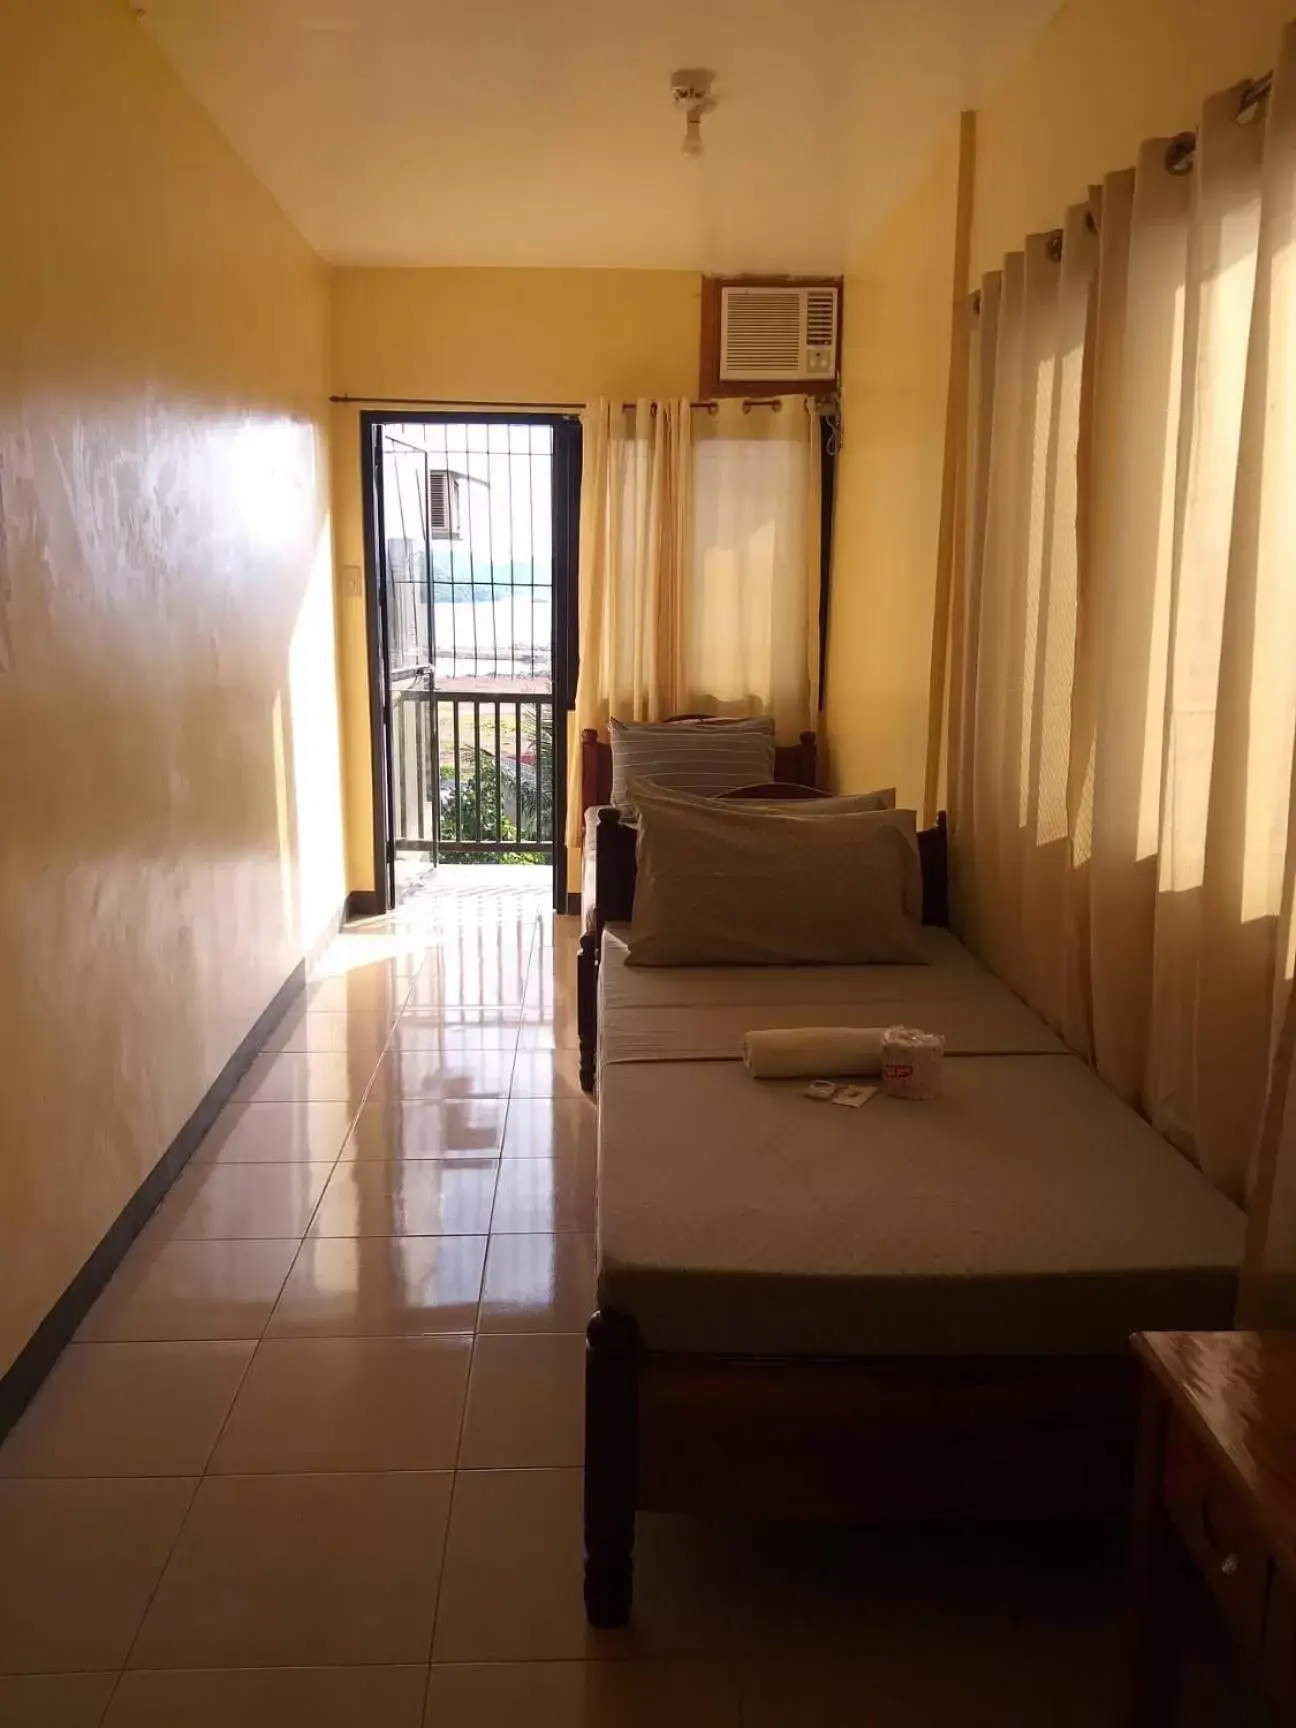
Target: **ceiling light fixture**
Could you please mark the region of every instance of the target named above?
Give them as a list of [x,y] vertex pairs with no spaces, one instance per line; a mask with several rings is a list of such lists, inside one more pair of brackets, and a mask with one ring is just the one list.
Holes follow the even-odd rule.
[[670,80],[673,99],[676,105],[685,111],[686,125],[682,148],[684,155],[697,158],[702,155],[701,122],[704,116],[715,108],[716,103],[711,93],[716,74],[706,69],[685,69],[673,73]]

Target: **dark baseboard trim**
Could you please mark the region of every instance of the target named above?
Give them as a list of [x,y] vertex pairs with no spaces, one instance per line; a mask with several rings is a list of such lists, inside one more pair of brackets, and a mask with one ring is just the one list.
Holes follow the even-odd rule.
[[568,915],[578,916],[581,911],[581,893],[568,891],[565,910]]
[[300,961],[239,1045],[168,1148],[164,1152],[0,1380],[0,1441],[5,1437],[24,1412],[139,1233],[188,1163],[266,1040],[304,988],[309,964],[342,924],[341,913],[331,921],[306,958]]
[[346,897],[344,921],[374,917],[382,915],[385,909],[382,903],[382,896],[375,890],[351,890]]

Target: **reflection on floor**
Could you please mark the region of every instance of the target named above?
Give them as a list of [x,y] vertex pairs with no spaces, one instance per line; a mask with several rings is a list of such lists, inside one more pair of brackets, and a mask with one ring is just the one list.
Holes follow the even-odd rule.
[[443,864],[433,867],[427,857],[404,853],[397,855],[395,869],[397,900],[401,916],[423,919],[429,915],[427,902],[455,901],[459,921],[473,921],[484,903],[498,900],[507,904],[510,917],[533,910],[537,913],[547,911],[552,902],[552,870],[548,864],[509,864],[503,863]]
[[[493,877],[427,893],[392,919],[354,927],[331,945],[298,1009],[290,1014],[0,1454],[0,1725],[310,1728],[738,1728],[927,1728],[935,1723],[1094,1728],[1111,1720],[1120,1543],[1105,1535],[718,1528],[663,1516],[642,1518],[636,1622],[625,1634],[590,1633],[579,1605],[582,1328],[593,1302],[595,1115],[576,1087],[575,924],[547,912],[548,883]],[[1247,1721],[1226,1651],[1199,1668],[1185,1722]]]

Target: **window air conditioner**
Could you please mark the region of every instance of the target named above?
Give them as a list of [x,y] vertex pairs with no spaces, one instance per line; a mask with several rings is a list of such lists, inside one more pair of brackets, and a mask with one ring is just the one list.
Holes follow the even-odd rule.
[[720,283],[719,380],[720,384],[802,384],[829,388],[837,376],[838,362],[840,287],[833,285],[752,285]]
[[458,539],[459,480],[457,475],[445,470],[428,469],[427,509],[429,537],[433,539]]

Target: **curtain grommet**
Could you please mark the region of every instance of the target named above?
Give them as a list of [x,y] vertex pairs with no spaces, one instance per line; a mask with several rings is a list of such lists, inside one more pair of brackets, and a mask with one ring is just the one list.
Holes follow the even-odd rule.
[[1164,159],[1167,172],[1176,176],[1184,176],[1192,172],[1196,146],[1196,132],[1188,131],[1177,135],[1167,146]]
[[1270,73],[1262,77],[1248,82],[1242,89],[1235,118],[1235,124],[1244,125],[1255,124],[1262,114],[1265,103],[1271,92],[1274,74]]

